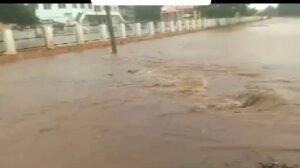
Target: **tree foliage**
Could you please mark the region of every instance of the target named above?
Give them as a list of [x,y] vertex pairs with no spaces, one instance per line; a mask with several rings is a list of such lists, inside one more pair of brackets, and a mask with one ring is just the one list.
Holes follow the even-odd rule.
[[300,14],[300,4],[279,4],[277,8],[280,15],[285,16],[299,16]]
[[268,7],[264,9],[261,13],[263,15],[271,16],[275,16],[278,15],[278,11],[276,7],[270,6],[268,6]]
[[136,20],[141,21],[148,21],[152,20],[150,21],[160,20],[161,16],[161,10],[162,6],[135,6],[135,14]]
[[15,24],[22,25],[29,25],[34,24],[38,22],[38,19],[32,10],[28,7],[22,4],[1,4],[0,7],[0,22],[5,23]]
[[198,6],[197,5],[196,10],[200,10],[201,13],[203,17],[213,18],[224,17],[234,17],[238,12],[240,16],[246,16],[253,15],[257,12],[256,11],[254,8],[250,8],[249,9],[248,4],[212,4],[208,6]]

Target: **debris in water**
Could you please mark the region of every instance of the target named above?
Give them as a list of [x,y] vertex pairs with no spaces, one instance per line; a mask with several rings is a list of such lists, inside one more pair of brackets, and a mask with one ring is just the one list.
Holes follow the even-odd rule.
[[178,91],[183,94],[192,95],[203,95],[205,91],[206,90],[208,85],[207,81],[204,77],[200,76],[200,78],[196,79],[198,78],[184,77],[179,77],[177,81],[176,82],[178,87]]
[[202,112],[206,110],[207,109],[206,106],[202,105],[194,105],[196,106],[192,106],[189,110],[189,112],[195,113],[200,112]]
[[174,87],[177,85],[170,83],[172,84],[164,84],[160,83],[156,83],[152,86],[155,87]]
[[128,73],[134,74],[135,73],[139,71],[140,70],[136,69],[134,70],[128,70]]
[[299,166],[297,165],[288,165],[284,163],[281,163],[277,161],[270,161],[266,162],[261,162],[259,163],[260,167],[261,168],[299,168]]
[[210,108],[211,108],[219,110],[224,110],[238,108],[242,106],[241,102],[233,99],[224,99],[223,102],[215,104],[211,104],[207,106]]
[[241,108],[244,108],[256,105],[257,106],[261,105],[265,107],[268,106],[273,106],[277,105],[282,104],[285,102],[285,99],[274,90],[272,89],[266,89],[254,88],[256,89],[251,89],[246,92],[243,93],[238,95],[237,98],[241,103]]
[[209,105],[208,104],[208,108],[210,108],[220,110],[235,110],[232,112],[236,113],[240,113],[240,111],[235,111],[239,108],[249,108],[251,107],[256,109],[255,111],[261,112],[267,110],[269,110],[279,105],[286,104],[286,100],[283,96],[273,89],[259,88],[255,87],[257,88],[252,88],[246,90],[246,91],[237,94],[231,98],[226,98],[220,101],[214,101],[217,102]]
[[240,72],[236,74],[239,76],[250,77],[258,77],[261,75],[257,73],[248,73]]

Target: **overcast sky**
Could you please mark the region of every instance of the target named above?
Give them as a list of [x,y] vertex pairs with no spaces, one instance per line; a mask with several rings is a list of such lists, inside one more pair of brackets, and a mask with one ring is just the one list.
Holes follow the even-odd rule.
[[253,3],[255,4],[250,4],[250,6],[255,8],[259,10],[263,9],[270,5],[272,6],[276,6],[279,4],[272,3],[274,4],[270,4],[258,3],[257,4]]

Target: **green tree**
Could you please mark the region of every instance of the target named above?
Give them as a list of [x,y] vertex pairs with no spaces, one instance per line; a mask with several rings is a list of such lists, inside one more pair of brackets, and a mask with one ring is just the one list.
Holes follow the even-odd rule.
[[280,15],[285,16],[299,16],[300,14],[300,4],[279,4],[277,8]]
[[160,20],[161,16],[161,10],[162,6],[135,6],[135,17],[137,21],[151,21],[149,20],[153,21]]
[[38,22],[38,19],[30,7],[26,6],[22,4],[1,4],[0,7],[0,22],[4,23],[8,23],[22,25],[29,25],[34,24]]
[[275,16],[278,15],[278,11],[276,7],[270,6],[268,6],[268,7],[264,9],[261,13],[263,15],[271,16]]
[[254,15],[258,13],[257,9],[253,8],[249,8],[248,11],[248,15]]
[[35,16],[36,16],[36,9],[38,8],[38,4],[28,4],[27,7],[31,14]]
[[246,16],[255,14],[256,12],[255,10],[248,7],[248,4],[212,4],[208,6],[200,6],[196,7],[196,10],[200,10],[202,16],[210,18],[227,17],[234,17],[236,13],[239,13],[241,17],[242,16]]

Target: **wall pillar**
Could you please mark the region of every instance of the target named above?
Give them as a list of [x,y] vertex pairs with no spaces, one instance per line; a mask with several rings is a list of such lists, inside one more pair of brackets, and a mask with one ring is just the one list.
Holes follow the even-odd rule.
[[171,32],[175,32],[174,21],[170,21],[170,28]]
[[3,39],[5,43],[6,49],[5,54],[10,55],[17,54],[15,40],[14,41],[13,31],[9,28],[5,29],[4,28],[3,35]]
[[140,37],[141,35],[141,23],[135,23],[135,30],[136,36]]
[[149,35],[154,35],[155,33],[154,27],[154,23],[152,22],[148,22]]
[[100,24],[100,28],[101,36],[102,40],[107,41],[108,39],[108,35],[107,28],[106,24]]
[[189,20],[185,20],[184,24],[185,22],[185,29],[188,30],[190,29],[190,27],[189,23],[190,25]]
[[196,20],[192,20],[192,29],[195,30],[196,30]]
[[165,22],[161,21],[163,22],[160,22],[160,33],[164,33],[165,31]]
[[182,21],[180,20],[178,20],[177,23],[177,27],[178,31],[183,31],[182,25]]
[[46,42],[46,47],[50,49],[56,48],[55,47],[53,37],[53,30],[52,26],[48,25],[44,25],[43,27],[45,40]]
[[78,44],[84,44],[84,34],[82,25],[78,24],[76,24],[76,35]]
[[124,23],[121,23],[120,26],[120,32],[121,38],[126,38],[127,34],[126,36],[126,28]]

